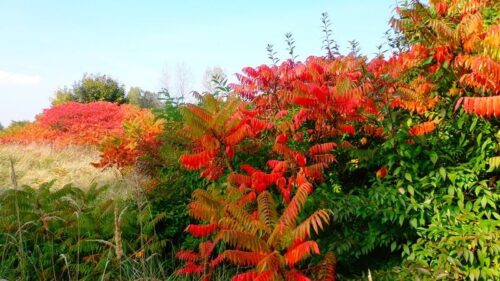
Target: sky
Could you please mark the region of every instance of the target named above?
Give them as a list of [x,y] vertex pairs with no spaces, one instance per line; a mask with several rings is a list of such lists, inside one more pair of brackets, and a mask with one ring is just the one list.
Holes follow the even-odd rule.
[[106,74],[122,83],[127,88],[138,86],[145,90],[158,91],[165,85],[166,76],[170,87],[174,89],[177,65],[184,64],[190,73],[192,90],[201,90],[204,72],[209,67],[220,66],[228,75],[230,80],[234,81],[236,73],[246,66],[257,66],[269,62],[265,48],[268,43],[273,44],[280,58],[288,58],[283,34],[292,31],[296,44],[295,53],[299,55],[298,59],[302,60],[311,55],[322,55],[321,12],[327,12],[330,16],[334,38],[345,53],[348,48],[348,41],[355,39],[360,42],[361,52],[371,58],[376,51],[376,46],[384,42],[384,32],[389,28],[388,21],[393,12],[397,0],[273,0],[255,0],[251,1],[233,0],[168,0],[160,1],[104,0],[68,1],[42,0],[0,0],[0,123],[6,126],[13,120],[31,120],[50,105],[50,99],[58,88],[70,87],[85,74]]

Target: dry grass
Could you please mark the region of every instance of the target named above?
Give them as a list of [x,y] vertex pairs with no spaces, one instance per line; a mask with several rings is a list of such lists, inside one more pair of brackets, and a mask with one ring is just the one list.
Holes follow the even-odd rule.
[[56,180],[54,187],[59,188],[70,183],[75,186],[84,188],[89,186],[94,183],[101,184],[110,184],[115,185],[123,180],[117,170],[111,169],[103,170],[92,167],[90,163],[99,161],[99,153],[95,147],[89,147],[75,146],[64,148],[54,148],[49,145],[45,145],[33,144],[29,145],[7,144],[2,144],[0,147],[0,187],[11,187],[9,157],[13,159],[19,185],[28,185],[35,187],[42,183],[47,182],[52,180]]

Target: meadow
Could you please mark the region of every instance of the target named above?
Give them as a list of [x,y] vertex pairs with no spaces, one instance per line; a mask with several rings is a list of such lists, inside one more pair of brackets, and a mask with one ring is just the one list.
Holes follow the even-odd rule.
[[91,147],[71,146],[63,148],[55,148],[50,145],[32,144],[25,145],[17,144],[2,144],[0,147],[0,186],[12,186],[10,174],[10,159],[14,160],[13,161],[18,183],[20,185],[37,186],[56,179],[53,188],[58,189],[68,184],[84,187],[94,184],[101,185],[111,184],[120,181],[121,177],[118,171],[111,169],[102,170],[89,165],[89,163],[98,162],[100,153],[96,147]]

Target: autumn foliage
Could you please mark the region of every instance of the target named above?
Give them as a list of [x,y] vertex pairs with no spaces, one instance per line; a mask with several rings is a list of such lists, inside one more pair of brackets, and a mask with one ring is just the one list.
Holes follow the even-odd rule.
[[[391,22],[396,31],[403,33],[408,42],[417,37],[420,41],[387,57],[380,55],[371,60],[352,54],[345,56],[309,57],[303,62],[291,59],[278,64],[244,68],[238,76],[239,83],[231,85],[233,92],[226,100],[207,94],[197,103],[185,106],[183,133],[192,140],[191,152],[182,156],[180,162],[187,170],[201,170],[201,176],[226,186],[225,193],[195,191],[189,213],[202,224],[192,224],[186,229],[191,235],[210,240],[211,252],[195,253],[190,250],[180,252],[178,257],[187,263],[178,273],[200,275],[204,280],[210,277],[214,267],[224,262],[249,269],[234,276],[232,280],[313,280],[297,267],[312,255],[324,254],[313,239],[330,221],[328,210],[319,210],[305,218],[301,214],[303,205],[316,186],[324,180],[325,171],[335,168],[338,149],[360,150],[369,143],[382,141],[402,133],[406,135],[406,144],[413,145],[416,137],[424,137],[437,131],[441,120],[432,117],[431,112],[451,96],[456,102],[456,110],[463,106],[465,112],[488,118],[500,115],[499,91],[500,73],[498,46],[500,42],[498,25],[489,25],[484,22],[481,12],[490,1],[431,1],[430,8],[418,2],[397,9],[398,15]],[[381,127],[394,111],[405,112],[420,122],[406,127]],[[335,280],[335,255],[329,252],[321,266],[326,273],[314,280]],[[442,89],[437,74],[451,72],[458,76],[453,88]],[[373,171],[373,176],[381,180],[391,173],[386,164]],[[259,164],[246,163],[244,158],[256,153],[261,155]],[[230,248],[217,254],[216,248],[222,241]],[[427,32],[415,31],[415,26],[425,26]]]
[[[416,195],[433,193],[418,203],[415,199],[417,180],[444,180],[439,183],[449,185],[447,201],[454,205],[454,182],[466,181],[448,173],[472,169],[444,168],[422,176],[418,163],[410,169],[407,162],[423,162],[423,169],[433,169],[440,159],[437,152],[432,151],[425,154],[426,159],[413,159],[413,153],[420,156],[427,139],[436,136],[449,140],[462,129],[451,128],[456,114],[483,120],[498,118],[500,114],[500,24],[489,21],[486,11],[495,1],[483,0],[431,0],[429,6],[416,1],[398,7],[391,24],[400,37],[401,47],[385,57],[382,53],[371,60],[353,52],[347,55],[333,54],[329,48],[326,56],[311,56],[300,62],[293,57],[280,63],[243,68],[227,94],[207,93],[196,96],[198,102],[181,105],[181,119],[175,132],[163,132],[163,123],[155,119],[151,113],[131,106],[99,102],[87,104],[67,103],[47,110],[32,123],[0,136],[2,142],[49,142],[57,144],[100,144],[102,151],[101,162],[93,164],[98,167],[133,165],[143,155],[156,155],[161,144],[158,138],[162,133],[179,135],[184,139],[179,164],[188,171],[197,171],[208,185],[194,191],[187,206],[192,222],[184,230],[199,242],[196,246],[178,251],[177,256],[183,266],[175,272],[179,275],[191,275],[200,280],[210,280],[221,265],[233,265],[236,271],[232,281],[259,280],[337,280],[337,257],[331,248],[322,248],[319,238],[324,230],[337,231],[330,225],[340,218],[327,208],[311,204],[311,197],[331,179],[351,169],[366,177],[358,191],[364,195],[370,184],[388,183],[387,194],[395,198],[365,198],[346,208],[361,209],[368,205],[377,216],[385,211],[372,207],[392,202],[408,212],[422,210],[421,216],[410,220],[409,226],[424,225],[438,208],[432,209],[430,205],[442,188],[434,183],[425,185]],[[384,227],[397,220],[402,227],[406,216],[402,215],[397,218],[381,219]],[[454,145],[443,149],[454,150],[444,161],[473,149],[455,150]],[[481,183],[491,194],[495,188],[492,178]],[[487,162],[492,171],[498,168],[498,160],[496,156]],[[482,199],[481,205],[495,206],[495,202]],[[391,248],[402,247],[399,241],[393,241]],[[463,137],[460,141],[464,146],[472,140]],[[403,212],[390,205],[390,212]],[[482,258],[481,263],[489,265],[489,260]],[[397,155],[399,146],[406,150]],[[475,197],[470,191],[465,197]],[[348,196],[360,196],[353,191]],[[359,178],[348,178],[355,183]],[[314,259],[320,262],[313,266]]]
[[86,103],[68,102],[45,110],[37,116],[35,121],[14,129],[3,132],[0,136],[0,142],[7,143],[48,143],[56,146],[81,145],[100,145],[103,153],[101,162],[95,165],[100,167],[115,164],[120,168],[135,163],[140,155],[147,153],[159,146],[157,136],[163,131],[162,122],[156,120],[152,112],[129,105],[123,105],[107,102],[98,102]]

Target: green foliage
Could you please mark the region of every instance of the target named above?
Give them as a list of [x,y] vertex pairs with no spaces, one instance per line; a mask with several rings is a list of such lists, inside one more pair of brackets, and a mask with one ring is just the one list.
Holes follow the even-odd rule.
[[52,101],[52,105],[58,105],[65,102],[74,101],[82,103],[88,103],[98,101],[105,101],[119,103],[123,103],[127,102],[124,86],[115,80],[106,75],[85,74],[82,79],[73,85],[72,89],[67,88],[56,90],[55,97]]
[[190,196],[193,191],[201,186],[206,186],[206,182],[198,176],[197,172],[191,172],[181,169],[178,159],[185,152],[189,142],[187,138],[181,134],[175,133],[181,129],[182,125],[181,120],[180,106],[183,99],[171,97],[166,89],[161,92],[163,107],[154,109],[155,116],[164,120],[164,129],[165,133],[160,136],[162,144],[159,151],[159,154],[154,157],[148,157],[140,163],[148,166],[149,173],[153,175],[159,184],[151,191],[147,193],[147,198],[151,202],[153,213],[159,213],[163,212],[166,214],[165,218],[158,226],[158,234],[161,238],[168,239],[172,245],[178,246],[186,240],[186,236],[184,232],[185,227],[190,223],[190,218],[187,211],[187,205],[190,201]]
[[75,97],[72,90],[66,87],[62,89],[58,89],[55,93],[55,98],[53,98],[51,102],[53,106],[56,106],[67,102],[74,101],[75,101]]
[[[52,182],[35,189],[26,186],[18,190],[14,189],[4,190],[0,194],[0,276],[13,280],[19,277],[23,280],[96,280],[102,278],[108,280],[126,280],[156,276],[166,276],[164,260],[171,261],[166,255],[159,255],[165,248],[168,241],[159,239],[155,229],[165,218],[165,213],[157,213],[153,214],[150,203],[137,193],[135,200],[114,200],[108,197],[107,187],[92,187],[86,191],[70,186],[57,190],[51,190]],[[141,272],[139,277],[137,272]]]
[[180,111],[180,106],[183,102],[183,97],[171,97],[170,93],[167,89],[163,88],[160,92],[158,92],[159,99],[162,103],[164,107],[157,109],[153,110],[157,117],[169,121],[177,123],[181,121],[182,117]]
[[73,87],[74,94],[76,101],[86,103],[96,101],[107,101],[111,102],[122,103],[126,102],[125,93],[124,87],[116,81],[105,75],[84,75],[81,81],[77,82]]
[[[5,190],[0,195],[0,276],[25,279],[146,279],[160,276],[163,280],[177,265],[169,258],[180,244],[189,248],[203,244],[202,240],[186,236],[182,229],[191,222],[188,213],[189,195],[197,188],[190,211],[196,210],[197,196],[210,203],[217,201],[202,195],[210,184],[195,173],[181,170],[178,159],[182,155],[194,151],[184,162],[195,168],[205,165],[226,166],[231,172],[243,169],[243,163],[265,170],[269,154],[294,165],[299,163],[300,155],[314,144],[335,143],[333,165],[320,169],[325,181],[314,179],[315,190],[302,188],[294,183],[296,172],[305,173],[305,163],[292,171],[285,171],[296,199],[289,202],[274,200],[276,180],[272,180],[258,198],[234,207],[225,201],[214,208],[209,204],[198,210],[208,217],[204,225],[190,226],[196,237],[213,235],[207,226],[228,227],[215,236],[219,254],[232,247],[215,262],[231,261],[244,267],[233,270],[247,271],[249,265],[262,263],[259,275],[268,264],[280,269],[283,259],[261,262],[259,256],[241,252],[245,247],[257,254],[284,252],[292,242],[313,235],[317,244],[298,255],[292,248],[287,258],[292,267],[313,252],[333,252],[336,266],[330,276],[351,280],[500,280],[500,216],[498,209],[500,198],[500,124],[498,119],[484,119],[476,116],[492,116],[492,103],[469,103],[467,113],[457,104],[461,95],[482,98],[486,79],[463,80],[463,73],[481,75],[489,68],[466,60],[460,65],[457,58],[469,51],[488,54],[488,48],[474,50],[473,42],[484,37],[481,30],[498,22],[498,3],[481,9],[482,18],[464,30],[459,23],[488,1],[436,1],[429,7],[417,1],[408,1],[400,6],[401,17],[392,22],[399,28],[387,34],[389,47],[399,54],[390,59],[390,67],[401,66],[401,71],[384,70],[382,61],[367,64],[357,59],[359,48],[357,41],[351,41],[350,64],[362,63],[360,70],[349,74],[350,81],[359,76],[374,83],[362,93],[377,103],[375,116],[359,117],[360,121],[335,119],[346,112],[336,112],[334,106],[326,112],[335,116],[318,127],[311,112],[290,139],[277,138],[271,128],[247,133],[262,120],[248,119],[239,135],[230,130],[241,101],[230,96],[225,76],[214,76],[209,85],[214,94],[199,95],[201,103],[180,109],[183,100],[170,97],[168,91],[163,91],[163,107],[154,109],[156,117],[164,119],[165,130],[159,155],[145,157],[138,168],[157,179],[157,186],[148,193],[137,192],[132,200],[112,200],[104,195],[104,189],[92,188],[87,192],[68,186],[53,192],[48,184],[37,189]],[[250,78],[262,76],[261,83],[251,84],[259,90],[263,83],[271,94],[238,113],[257,114],[264,112],[276,130],[292,131],[288,123],[308,106],[328,104],[299,96],[289,101],[285,100],[305,89],[300,88],[289,95],[278,96],[288,85],[275,92],[277,85],[269,82],[278,68],[262,67],[258,70],[246,68]],[[56,95],[57,103],[72,99],[83,102],[102,100],[125,101],[122,87],[105,76],[86,76],[73,90],[60,90]],[[329,63],[337,62],[338,48],[333,38],[328,17],[323,13],[324,50]],[[218,196],[231,199],[228,185],[223,183],[230,176],[221,172],[212,177]],[[249,189],[265,171],[240,175],[239,193]],[[133,87],[128,94],[129,102],[144,107],[158,107],[144,102],[146,92]],[[332,211],[331,225],[307,217],[320,208]],[[282,68],[297,66],[292,34],[286,34],[290,60]],[[201,137],[196,141],[210,153],[188,150],[194,146],[188,135]],[[274,107],[288,106],[283,119],[275,118]],[[352,124],[352,133],[330,134],[335,127],[348,127]],[[465,45],[456,41],[476,32],[479,36]],[[369,133],[361,124],[384,129],[380,134]],[[415,126],[432,123],[432,128],[415,134]],[[201,272],[207,268],[212,249],[199,266]],[[278,61],[272,46],[268,46],[269,57],[275,65]],[[338,83],[332,92],[337,94],[351,83]],[[320,65],[315,65],[313,76],[319,76]],[[496,95],[495,83],[491,83],[489,91]],[[186,263],[185,271],[193,270],[192,264]],[[304,69],[298,69],[295,76],[304,75]],[[296,221],[307,222],[295,229]],[[435,105],[426,106],[434,97]],[[235,152],[229,144],[239,146]],[[278,220],[278,211],[284,213]],[[498,66],[491,62],[485,66]]]
[[142,108],[158,108],[162,105],[160,100],[157,94],[149,91],[145,91],[138,87],[131,87],[128,92],[127,95],[127,99],[129,104],[132,104]]
[[141,104],[141,92],[142,90],[138,87],[131,87],[128,92],[127,94],[127,98],[130,105],[131,104],[138,106],[139,108]]
[[9,126],[8,126],[5,128],[1,128],[0,132],[0,136],[1,134],[5,134],[7,135],[10,133],[15,132],[21,129],[25,126],[29,124],[30,124],[30,122],[26,120],[22,120],[20,121],[12,121]]

